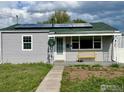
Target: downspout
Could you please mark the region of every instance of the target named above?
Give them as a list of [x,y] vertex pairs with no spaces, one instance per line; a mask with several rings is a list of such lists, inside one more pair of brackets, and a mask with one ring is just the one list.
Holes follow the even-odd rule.
[[[114,62],[116,62],[112,59],[114,59],[114,51],[115,53],[114,48],[114,43],[113,45],[114,40],[114,36],[111,37],[113,37],[112,40],[112,47],[111,54],[112,52],[111,56],[111,60]],[[113,34],[115,32],[113,29]]]
[[113,50],[114,45],[113,44],[114,40],[114,36],[111,37],[113,37],[112,40],[112,44],[111,55],[111,59],[114,63],[115,61],[113,60],[114,52],[114,48]]
[[2,40],[2,32],[0,32],[0,53],[1,63],[3,63],[3,53]]
[[2,64],[3,62],[3,43],[2,36],[2,32],[1,35],[1,52]]
[[0,65],[2,63],[2,59],[1,52],[1,31],[0,33]]

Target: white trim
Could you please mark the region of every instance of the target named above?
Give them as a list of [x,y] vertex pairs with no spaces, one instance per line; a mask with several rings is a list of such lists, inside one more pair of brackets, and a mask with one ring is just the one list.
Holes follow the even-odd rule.
[[78,39],[79,40],[78,44],[79,42],[79,50],[80,48],[80,35]]
[[71,51],[72,49],[72,35],[71,37]]
[[116,35],[120,35],[122,34],[118,32],[114,33],[116,32],[112,33],[101,33],[93,34],[95,33],[87,34],[58,34],[48,35],[48,37],[63,37],[76,36],[111,36]]
[[[48,33],[51,30],[41,29],[23,29],[17,30],[19,29],[15,30],[1,30],[0,32],[42,32],[40,33],[44,32]],[[95,32],[102,33],[106,33],[104,32],[111,33],[112,33],[112,31],[111,30],[97,31],[93,30],[91,31],[83,31],[83,33],[87,33],[92,32],[90,33],[94,32],[97,33]],[[121,32],[117,30],[113,30],[113,32],[113,33],[117,32]],[[49,33],[54,33],[56,33],[54,31],[52,32]]]
[[71,37],[71,50],[102,50],[103,49],[102,42],[102,35],[101,37],[100,35],[101,39],[100,43],[101,41],[100,45],[101,43],[101,48],[94,48],[94,36],[92,36],[93,44],[93,48],[89,49],[80,49],[80,35],[79,38],[79,48],[77,49],[73,49],[72,46],[72,35]]
[[[102,42],[103,38],[102,40],[102,36],[100,36],[101,38],[101,42],[100,40],[101,46],[102,47],[97,50],[102,50],[103,49]],[[94,50],[95,49],[96,49],[98,48],[94,48],[94,45],[93,46]],[[99,42],[98,40],[97,42]],[[95,42],[96,42],[96,41],[95,40]],[[94,41],[93,43],[94,44]]]
[[63,51],[64,61],[66,61],[66,39],[67,38],[63,37]]
[[103,37],[101,35],[101,51],[103,48]]
[[73,42],[74,43],[78,43],[79,48],[77,49],[73,49],[72,47],[72,35],[71,38],[71,50],[78,50],[80,47],[80,37],[78,37],[78,42]]
[[93,50],[94,48],[94,35],[92,41],[93,39]]
[[49,33],[49,30],[42,29],[44,30],[40,29],[33,29],[35,30],[31,29],[29,30],[25,29],[27,30],[2,30],[4,31],[1,30],[0,32],[5,33],[16,33],[14,32],[19,33],[37,33],[35,32],[42,33]]
[[[31,35],[22,35],[22,51],[32,51],[33,49],[33,36]],[[23,38],[25,36],[31,36],[31,49],[24,49],[23,46],[24,45]]]

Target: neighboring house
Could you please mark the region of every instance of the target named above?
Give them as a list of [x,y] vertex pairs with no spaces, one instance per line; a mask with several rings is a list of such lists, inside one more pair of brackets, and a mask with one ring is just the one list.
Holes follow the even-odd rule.
[[51,37],[55,40],[55,44],[53,48],[53,52],[52,57],[53,55],[53,61],[62,60],[67,62],[72,61],[76,62],[77,61],[113,61],[114,47],[113,42],[114,44],[114,37],[116,36],[120,36],[121,34],[118,30],[104,23],[99,22],[97,23],[87,23],[67,24],[18,24],[2,29],[1,28],[0,37],[0,58],[2,63],[22,63],[39,62],[41,61],[47,63],[48,61],[49,48],[48,41]]
[[115,46],[117,48],[114,48],[114,53],[115,51],[114,56],[115,57],[113,57],[116,62],[120,63],[124,63],[124,34],[123,31],[121,36],[115,36],[114,41],[115,43],[116,41]]

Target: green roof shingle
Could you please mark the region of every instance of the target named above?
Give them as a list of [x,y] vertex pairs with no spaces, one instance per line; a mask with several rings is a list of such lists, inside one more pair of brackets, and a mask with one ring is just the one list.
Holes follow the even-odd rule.
[[[93,26],[91,27],[87,27],[73,28],[75,27],[69,28],[38,28],[39,29],[37,30],[42,30],[46,29],[50,31],[50,32],[61,33],[76,33],[87,32],[91,31],[90,32],[94,31],[93,32],[97,31],[98,32],[104,32],[102,31],[106,32],[109,31],[107,32],[112,32],[116,30],[117,30],[117,29],[107,24],[100,22],[96,22],[98,23],[89,23]],[[22,30],[22,29],[16,29],[15,26],[19,25],[20,24],[16,24],[2,29],[0,29],[1,31],[10,30]],[[38,29],[36,28],[32,28],[30,29],[29,27],[28,30],[29,30],[36,29]],[[27,30],[28,29],[23,29],[24,30]]]

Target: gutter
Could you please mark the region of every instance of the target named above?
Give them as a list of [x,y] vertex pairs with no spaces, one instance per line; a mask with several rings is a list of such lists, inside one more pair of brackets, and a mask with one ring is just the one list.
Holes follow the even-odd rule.
[[88,33],[83,34],[85,33],[81,34],[49,34],[48,37],[62,37],[75,36],[108,36],[121,35],[121,33],[120,32],[116,32],[114,33],[90,33],[86,34]]
[[49,30],[2,30],[4,31],[0,31],[0,32],[5,33],[16,33],[14,32],[19,33],[36,33],[34,32],[43,33],[49,33]]

